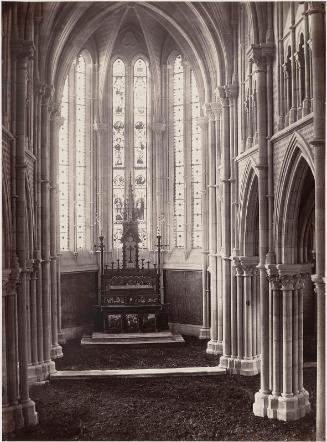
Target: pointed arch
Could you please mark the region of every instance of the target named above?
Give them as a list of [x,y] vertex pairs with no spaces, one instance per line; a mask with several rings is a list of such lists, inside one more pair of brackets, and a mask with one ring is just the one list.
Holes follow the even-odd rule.
[[242,209],[240,215],[240,252],[245,256],[258,256],[258,213],[259,205],[258,194],[258,180],[252,160],[249,160],[247,164],[243,178],[242,184],[241,205]]
[[298,221],[301,198],[303,187],[308,171],[314,176],[314,170],[313,157],[309,147],[301,136],[296,131],[292,136],[285,155],[278,182],[275,201],[275,211],[274,218],[276,245],[277,246],[276,255],[278,262],[285,263],[297,263],[299,258],[298,249]]

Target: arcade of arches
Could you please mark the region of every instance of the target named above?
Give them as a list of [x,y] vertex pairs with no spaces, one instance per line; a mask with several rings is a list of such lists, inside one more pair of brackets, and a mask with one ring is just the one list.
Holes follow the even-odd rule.
[[29,386],[44,381],[54,372],[64,341],[81,336],[92,324],[91,308],[97,283],[98,255],[93,249],[101,232],[106,242],[105,258],[108,263],[120,256],[119,242],[126,182],[133,181],[143,256],[153,256],[157,227],[163,238],[164,297],[170,305],[169,321],[172,329],[207,340],[207,353],[220,355],[220,366],[240,375],[260,375],[261,385],[253,400],[253,414],[286,421],[300,419],[310,410],[310,398],[303,384],[303,358],[317,359],[317,440],[325,438],[325,263],[324,259],[325,89],[325,5],[321,2],[193,2],[2,2],[2,281],[2,328],[3,432],[37,423],[37,410],[29,395]]

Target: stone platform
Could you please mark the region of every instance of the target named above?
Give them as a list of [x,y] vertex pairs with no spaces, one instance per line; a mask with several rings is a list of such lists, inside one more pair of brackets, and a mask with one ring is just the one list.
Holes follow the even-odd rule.
[[186,344],[183,338],[180,334],[173,334],[169,331],[159,331],[161,332],[143,333],[126,333],[112,334],[95,332],[90,336],[84,336],[81,341],[81,346],[92,346],[96,345],[117,346],[140,347],[167,346],[178,346]]
[[227,372],[219,367],[215,366],[216,367],[195,367],[173,368],[163,368],[141,369],[121,369],[111,370],[107,369],[99,370],[82,370],[62,371],[58,371],[50,375],[50,381],[71,380],[103,379],[116,378],[147,378],[179,376],[212,376],[223,375]]

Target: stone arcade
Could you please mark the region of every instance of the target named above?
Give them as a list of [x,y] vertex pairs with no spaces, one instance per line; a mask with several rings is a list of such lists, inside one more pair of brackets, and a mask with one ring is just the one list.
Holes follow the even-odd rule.
[[169,305],[170,330],[208,340],[207,353],[220,355],[220,367],[245,376],[260,374],[261,386],[254,399],[253,413],[260,416],[288,421],[302,418],[310,409],[310,399],[303,383],[303,361],[306,356],[317,357],[316,439],[325,439],[325,16],[325,4],[321,2],[82,2],[2,2],[2,330],[3,432],[38,423],[37,409],[29,394],[29,385],[45,382],[55,370],[55,360],[62,356],[62,343],[90,331],[98,281],[99,255],[94,247],[102,231],[106,240],[105,265],[121,257],[122,211],[128,177],[132,177],[137,208],[141,259],[154,261],[157,227],[162,238],[160,297]]

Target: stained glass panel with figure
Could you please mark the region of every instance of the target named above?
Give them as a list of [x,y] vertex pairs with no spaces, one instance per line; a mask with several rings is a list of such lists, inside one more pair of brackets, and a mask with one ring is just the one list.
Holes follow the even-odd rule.
[[146,64],[142,59],[138,59],[134,65],[133,89],[134,119],[134,161],[134,191],[139,227],[139,233],[142,243],[140,247],[144,248],[147,236],[146,222],[147,196],[147,68]]
[[112,126],[112,150],[113,172],[113,196],[112,200],[113,226],[113,248],[119,248],[123,247],[120,241],[123,230],[122,226],[125,188],[125,127],[126,123],[125,119],[126,107],[126,71],[124,62],[118,58],[113,64],[113,70],[112,83],[113,91],[112,114],[113,121]]

